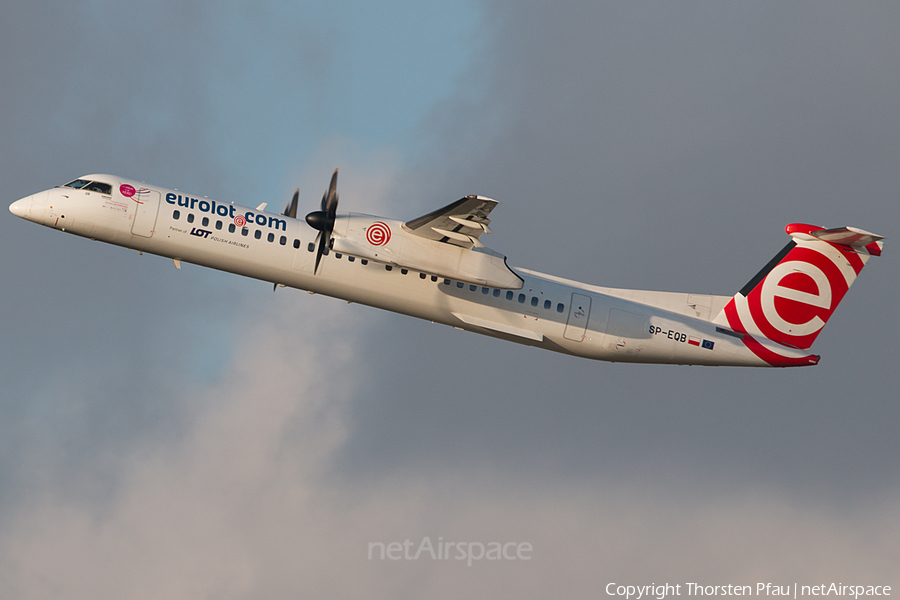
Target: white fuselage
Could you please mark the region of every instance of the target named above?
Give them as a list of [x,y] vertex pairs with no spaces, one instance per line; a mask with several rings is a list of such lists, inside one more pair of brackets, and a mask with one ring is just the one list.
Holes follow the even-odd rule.
[[[521,289],[503,289],[480,286],[333,252],[323,257],[318,272],[314,274],[316,232],[301,220],[230,203],[223,203],[108,175],[90,175],[112,185],[111,193],[59,187],[24,198],[9,208],[16,215],[47,226],[108,243],[408,315],[499,338],[592,359],[627,362],[716,365],[771,366],[749,351],[741,339],[710,322],[731,297],[612,289],[588,285],[522,269],[514,269],[525,282]],[[808,354],[781,347],[778,352],[799,358]],[[384,219],[392,228],[399,229],[403,222]],[[236,215],[247,221],[244,227],[235,226]],[[119,190],[138,190],[129,197]]]

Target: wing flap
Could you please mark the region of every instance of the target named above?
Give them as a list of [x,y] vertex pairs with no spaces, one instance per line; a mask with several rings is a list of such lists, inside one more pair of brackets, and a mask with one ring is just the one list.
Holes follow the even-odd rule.
[[467,196],[442,208],[405,223],[404,228],[411,233],[420,237],[466,248],[483,247],[479,240],[482,233],[490,233],[488,216],[498,203],[494,199],[478,196]]
[[460,313],[454,312],[451,314],[467,324],[502,333],[539,342],[543,342],[543,335],[539,333],[510,325],[489,320]]

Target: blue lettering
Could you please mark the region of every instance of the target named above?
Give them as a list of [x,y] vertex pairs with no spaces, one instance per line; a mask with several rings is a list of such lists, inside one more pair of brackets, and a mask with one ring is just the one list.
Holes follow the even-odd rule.
[[174,205],[176,202],[176,195],[172,193],[167,193],[166,196],[166,202]]
[[[234,219],[237,213],[235,204],[224,205],[211,201],[168,193],[165,200],[171,204],[175,204],[177,199],[178,206],[198,210],[204,213],[210,213],[223,217]],[[246,223],[277,230],[287,231],[287,220],[251,211],[245,211],[244,215]],[[192,232],[194,236],[200,234]]]

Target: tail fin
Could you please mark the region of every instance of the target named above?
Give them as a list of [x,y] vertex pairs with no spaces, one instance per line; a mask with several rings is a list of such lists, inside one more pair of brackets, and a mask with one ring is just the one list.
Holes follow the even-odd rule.
[[[851,227],[829,229],[803,224],[789,224],[785,231],[794,239],[735,295],[713,322],[754,338],[765,338],[786,346],[804,350],[810,347],[870,257],[880,256],[883,245],[881,236]],[[759,356],[771,364],[771,357]]]

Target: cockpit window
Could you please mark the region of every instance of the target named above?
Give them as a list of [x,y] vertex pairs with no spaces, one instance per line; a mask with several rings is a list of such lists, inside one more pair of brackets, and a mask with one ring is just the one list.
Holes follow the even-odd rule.
[[106,195],[111,195],[112,191],[112,185],[100,182],[91,182],[83,188],[87,190],[97,192]]
[[82,179],[77,179],[63,186],[76,189],[83,189],[89,191],[97,192],[106,195],[111,195],[112,191],[112,187],[110,184]]
[[90,180],[77,179],[73,181],[64,185],[64,187],[68,187],[77,189],[81,189],[86,185],[90,183]]

